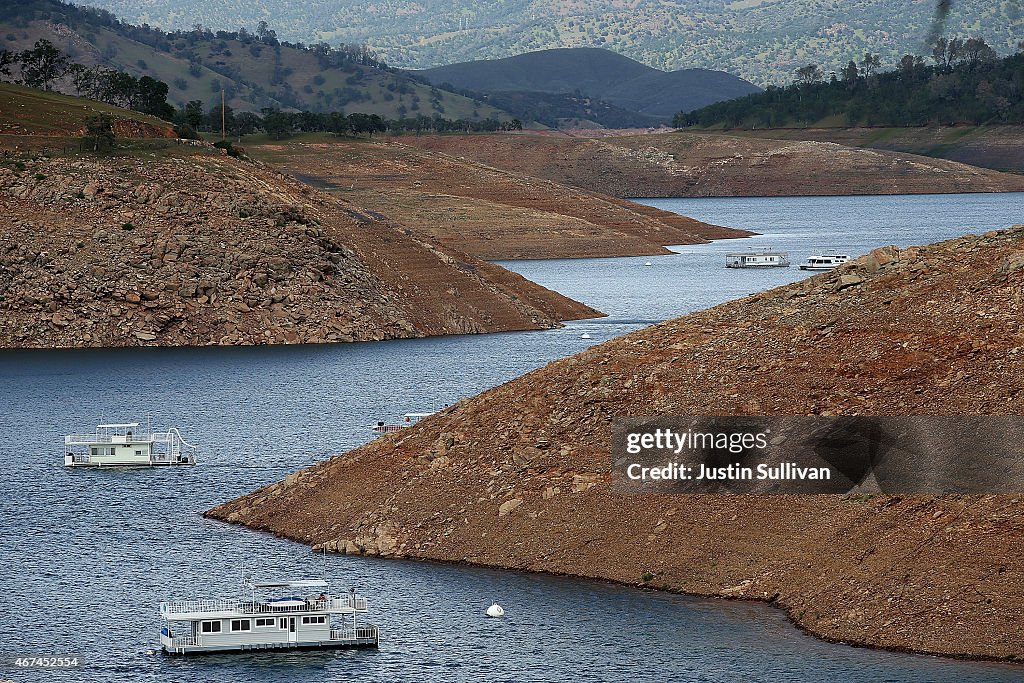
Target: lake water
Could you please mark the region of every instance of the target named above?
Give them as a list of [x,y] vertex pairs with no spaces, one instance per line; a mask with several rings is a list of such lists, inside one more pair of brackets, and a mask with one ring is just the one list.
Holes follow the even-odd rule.
[[[242,655],[176,659],[146,653],[158,647],[158,601],[173,598],[233,596],[243,567],[262,577],[319,576],[322,560],[301,545],[200,518],[200,511],[363,442],[376,419],[441,405],[473,394],[592,344],[647,324],[802,276],[796,269],[769,272],[725,271],[723,252],[762,243],[788,249],[797,257],[819,246],[859,252],[881,244],[921,243],[1024,220],[1024,194],[927,197],[649,200],[653,204],[716,222],[768,233],[752,240],[681,248],[680,255],[633,259],[565,260],[506,264],[525,275],[610,313],[609,317],[550,331],[312,347],[39,351],[0,351],[0,419],[4,440],[5,491],[0,498],[0,654],[78,654],[86,666],[75,674],[0,671],[14,681],[59,680],[108,681],[554,681],[558,680],[717,681],[1012,681],[1024,675],[1022,668],[880,652],[825,643],[798,632],[779,611],[760,604],[702,600],[580,580],[425,563],[328,556],[325,571],[342,590],[353,586],[371,599],[372,620],[383,628],[380,651]],[[63,433],[90,430],[95,423],[143,418],[149,413],[157,426],[174,425],[201,446],[199,466],[168,471],[71,471],[59,466]],[[505,605],[507,618],[489,621],[481,615],[492,599]]]

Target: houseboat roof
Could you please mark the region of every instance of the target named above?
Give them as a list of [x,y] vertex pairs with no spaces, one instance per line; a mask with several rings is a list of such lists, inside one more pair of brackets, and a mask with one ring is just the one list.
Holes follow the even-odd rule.
[[247,582],[247,586],[254,589],[271,588],[325,588],[330,585],[326,580],[320,579],[312,579],[310,580],[293,580],[273,581]]

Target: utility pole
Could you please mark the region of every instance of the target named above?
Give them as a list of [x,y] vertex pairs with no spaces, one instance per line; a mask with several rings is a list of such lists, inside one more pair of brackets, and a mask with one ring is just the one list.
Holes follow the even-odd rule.
[[222,126],[222,141],[226,139],[226,128],[225,121],[226,123],[225,104],[225,91],[222,87],[222,106],[221,110]]

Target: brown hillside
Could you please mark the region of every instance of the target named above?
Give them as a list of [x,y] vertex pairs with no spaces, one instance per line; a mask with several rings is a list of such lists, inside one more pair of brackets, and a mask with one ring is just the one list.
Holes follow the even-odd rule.
[[813,140],[836,143],[851,147],[864,147],[924,155],[1007,172],[1024,173],[1024,125],[995,125],[975,126],[974,125],[895,128],[813,128],[728,131],[728,135],[791,140]]
[[210,511],[209,515],[339,551],[442,560],[586,576],[702,594],[767,600],[785,609],[798,625],[824,638],[874,646],[962,656],[1024,658],[1024,504],[1018,496],[669,496],[613,494],[609,482],[610,418],[617,415],[698,414],[1020,414],[1024,407],[1024,335],[1020,318],[1024,295],[1024,225],[1012,230],[903,250],[883,248],[839,270],[620,337],[459,403],[407,431],[378,440]]
[[[90,117],[105,113],[111,115],[114,133],[120,138],[176,138],[172,125],[158,118],[96,101],[7,83],[0,83],[0,136],[32,136],[77,137],[84,135],[86,128],[85,122]],[[13,146],[9,141],[15,140],[13,144],[19,144],[14,138],[1,138],[4,147]]]
[[766,139],[710,133],[675,132],[633,136],[608,136],[601,139],[528,135],[446,136],[411,137],[402,141],[425,149],[466,157],[496,167],[620,197],[751,196],[897,194],[1024,191],[1024,177],[974,167],[952,161],[896,152],[853,148],[826,142]]
[[563,320],[600,315],[596,311],[460,251],[426,243],[389,219],[317,191],[262,165],[184,148],[165,156],[95,158],[81,157],[10,161],[0,169],[0,305],[5,323],[0,332],[1,347],[35,347],[308,343],[547,328]]
[[429,240],[451,245],[483,259],[503,259],[648,255],[670,253],[663,245],[701,243],[714,239],[748,236],[750,232],[724,228],[595,192],[503,170],[454,156],[429,152],[395,142],[333,141],[327,142],[290,141],[286,143],[248,146],[251,153],[299,177],[369,209],[388,214]]

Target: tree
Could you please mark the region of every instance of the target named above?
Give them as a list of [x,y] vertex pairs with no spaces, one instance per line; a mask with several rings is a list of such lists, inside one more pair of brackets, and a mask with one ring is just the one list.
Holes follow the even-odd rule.
[[261,42],[272,45],[278,44],[276,32],[274,30],[270,29],[266,21],[260,21],[255,32],[256,38]]
[[94,78],[94,72],[82,65],[75,63],[69,67],[68,72],[71,76],[72,86],[75,88],[76,94],[81,95],[88,92],[92,89]]
[[46,90],[50,90],[50,84],[64,75],[68,68],[69,59],[51,43],[43,38],[36,42],[31,50],[25,50],[18,55],[22,70],[22,79],[27,86],[34,87],[42,87]]
[[814,63],[796,69],[797,83],[804,85],[808,85],[820,82],[823,78],[823,73],[820,67]]
[[167,120],[171,119],[174,114],[174,109],[166,100],[168,89],[167,84],[147,76],[143,76],[135,83],[135,96],[134,109]]
[[947,72],[951,70],[953,66],[960,57],[963,46],[963,41],[958,36],[948,40],[943,37],[938,37],[934,44],[932,51],[932,57],[940,71]]
[[262,123],[260,117],[254,113],[250,112],[242,112],[234,116],[234,131],[236,135],[240,136],[252,134],[260,127]]
[[851,85],[851,87],[856,84],[860,77],[860,71],[855,61],[850,60],[846,66],[841,71],[841,77],[843,81]]
[[91,147],[94,154],[110,148],[114,145],[115,135],[113,128],[113,121],[110,114],[103,113],[87,118],[85,122],[86,128],[86,133],[82,140],[83,146]]
[[867,79],[871,79],[881,66],[880,55],[867,52],[864,56],[860,64],[861,70],[866,80]]
[[235,127],[233,108],[227,105],[224,106],[223,117],[222,116],[221,104],[218,103],[210,109],[206,119],[211,130],[220,133],[223,121],[225,132],[230,133],[234,131]]
[[183,116],[186,123],[194,129],[199,129],[203,121],[204,116],[203,109],[203,102],[200,100],[193,100],[186,103],[183,109]]
[[961,55],[966,64],[972,69],[977,67],[982,64],[996,61],[998,56],[995,50],[987,44],[983,38],[977,37],[966,40],[963,44],[961,50]]
[[908,54],[903,56],[897,64],[897,68],[901,79],[907,81],[917,80],[918,77],[925,72],[925,67],[923,57]]
[[15,62],[15,54],[6,50],[0,50],[0,77],[9,77],[11,74],[9,66]]
[[292,134],[293,126],[292,116],[277,110],[265,110],[262,123],[263,129],[271,139],[278,140],[288,137]]

